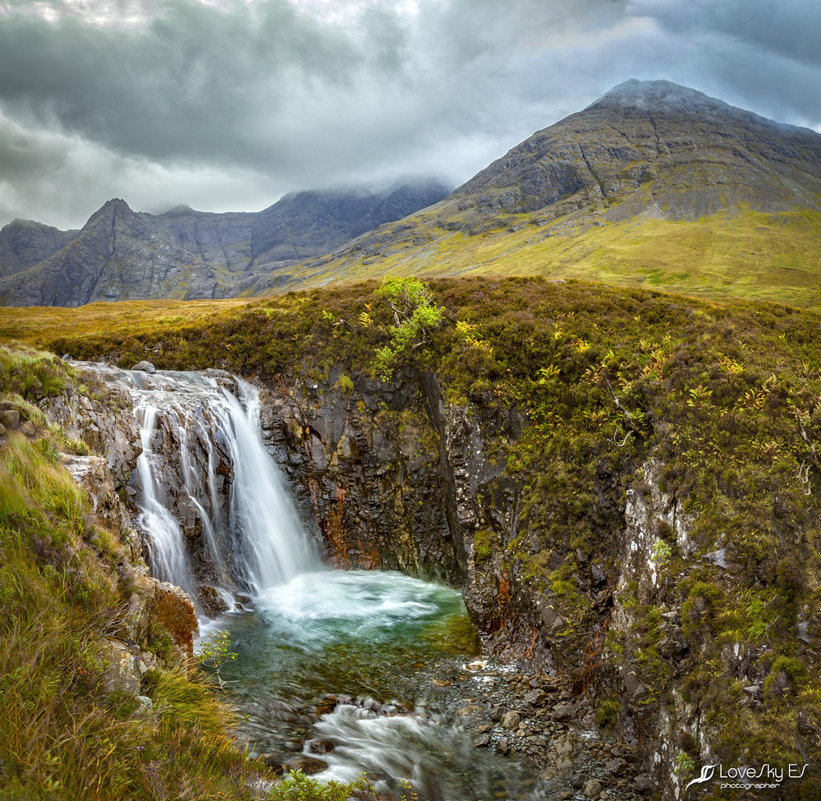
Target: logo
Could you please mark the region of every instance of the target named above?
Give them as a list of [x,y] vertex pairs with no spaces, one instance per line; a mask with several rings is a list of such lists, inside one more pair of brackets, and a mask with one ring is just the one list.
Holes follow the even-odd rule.
[[706,765],[701,767],[701,775],[697,778],[690,781],[685,787],[685,792],[692,785],[706,782],[713,778],[717,765]]
[[715,779],[720,780],[720,789],[776,789],[787,779],[792,780],[801,779],[804,775],[810,764],[789,763],[786,768],[766,763],[758,767],[743,766],[727,767],[720,763],[702,766],[700,775],[685,786],[685,791],[693,785],[699,785]]

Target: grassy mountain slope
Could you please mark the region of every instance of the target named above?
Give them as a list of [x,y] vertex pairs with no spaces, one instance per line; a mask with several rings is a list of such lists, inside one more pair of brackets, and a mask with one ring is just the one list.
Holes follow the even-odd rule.
[[415,275],[426,277],[453,275],[539,275],[557,279],[578,278],[622,286],[637,285],[717,299],[745,298],[776,301],[821,310],[821,212],[815,210],[762,212],[746,208],[709,215],[695,220],[669,220],[650,217],[636,217],[616,222],[584,221],[562,218],[545,226],[535,224],[531,214],[510,216],[507,227],[490,229],[474,234],[445,230],[427,213],[414,216],[414,243],[393,242],[390,231],[385,231],[383,243],[358,245],[356,250],[306,269],[304,280],[308,285],[376,277],[384,274]]
[[[813,308],[821,307],[821,136],[810,130],[780,125],[685,88],[663,82],[627,82],[586,109],[534,134],[436,205],[365,235],[329,257],[312,262],[291,273],[291,282],[317,284],[390,274],[449,275],[543,275],[553,277],[577,277],[625,285],[641,284],[716,298],[761,298]],[[254,288],[266,289],[264,278]]]

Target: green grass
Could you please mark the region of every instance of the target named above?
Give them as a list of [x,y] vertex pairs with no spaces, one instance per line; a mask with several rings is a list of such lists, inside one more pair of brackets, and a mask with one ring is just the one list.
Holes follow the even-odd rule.
[[249,762],[226,733],[230,717],[206,686],[184,675],[164,672],[143,690],[154,697],[155,713],[149,716],[133,716],[138,705],[132,696],[110,687],[104,632],[113,633],[129,589],[117,576],[116,565],[122,553],[100,554],[88,542],[94,532],[87,521],[89,505],[84,493],[57,462],[50,439],[31,442],[16,434],[0,449],[0,617],[0,796],[10,799],[151,799],[173,797],[252,798],[244,783],[265,770]]
[[[405,225],[384,227],[374,255],[363,256],[357,249],[350,250],[307,269],[308,283],[359,280],[388,274],[417,275],[428,278],[471,274],[490,276],[543,276],[557,279],[576,278],[623,286],[643,286],[719,300],[738,298],[766,300],[821,310],[821,212],[809,209],[766,213],[747,208],[723,211],[694,220],[670,220],[634,216],[614,223],[603,212],[594,225],[563,218],[541,225],[538,213],[510,215],[496,228],[471,235],[441,227],[445,222],[421,211],[411,218],[416,224],[409,234]],[[460,218],[453,214],[445,220],[451,225]]]

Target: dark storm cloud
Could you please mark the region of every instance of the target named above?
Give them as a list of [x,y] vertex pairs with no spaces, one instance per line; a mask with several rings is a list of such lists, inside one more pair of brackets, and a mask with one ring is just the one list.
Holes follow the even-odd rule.
[[659,23],[667,36],[674,40],[683,53],[681,60],[686,66],[686,74],[726,100],[793,124],[817,126],[821,121],[821,4],[816,0],[702,0],[632,0],[628,6],[629,13],[646,15]]
[[14,216],[34,216],[49,222],[80,224],[105,198],[120,194],[137,208],[157,208],[182,201],[201,208],[260,208],[288,190],[357,182],[385,182],[411,173],[440,174],[458,183],[529,134],[586,105],[616,83],[631,77],[671,79],[790,121],[815,125],[821,122],[818,94],[821,12],[812,2],[641,0],[409,0],[207,0],[42,0],[38,2],[0,2],[0,223]]

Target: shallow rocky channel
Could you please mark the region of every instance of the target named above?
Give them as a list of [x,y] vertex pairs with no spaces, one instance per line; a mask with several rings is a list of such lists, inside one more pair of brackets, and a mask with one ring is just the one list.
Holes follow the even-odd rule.
[[[298,612],[306,587],[276,592],[253,611],[223,616],[213,624],[215,630],[227,630],[239,658],[222,669],[230,698],[240,715],[238,733],[269,765],[284,771],[299,769],[319,780],[351,781],[365,774],[385,798],[400,798],[403,780],[412,783],[421,800],[466,801],[485,799],[635,799],[652,790],[648,777],[636,774],[638,752],[630,743],[608,741],[595,731],[590,711],[554,676],[523,672],[520,665],[504,665],[477,657],[471,647],[464,607],[456,592],[393,573],[354,571],[328,571],[321,585],[309,581],[309,589],[326,594],[329,578],[342,581],[350,605],[367,596],[368,603],[347,619],[348,630],[340,631],[341,616],[313,598]],[[330,591],[329,596],[340,605],[342,596]],[[289,596],[290,609],[282,609],[283,600]],[[322,621],[323,612],[338,616]],[[356,588],[361,579],[367,589]]]

